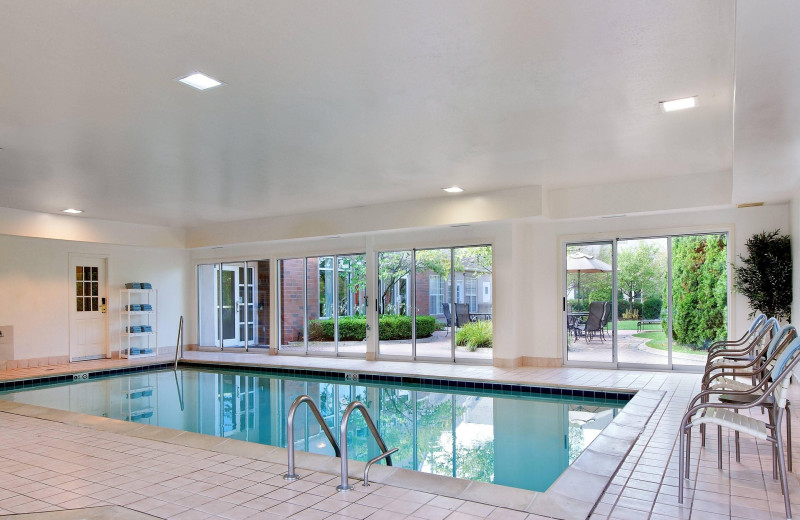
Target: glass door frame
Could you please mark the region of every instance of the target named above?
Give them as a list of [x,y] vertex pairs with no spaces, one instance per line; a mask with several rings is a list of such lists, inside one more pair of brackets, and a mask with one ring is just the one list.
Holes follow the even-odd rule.
[[[617,262],[616,239],[599,239],[591,240],[561,241],[562,274],[561,272],[562,290],[561,328],[562,334],[562,361],[564,366],[610,368],[618,368],[617,351],[617,324],[618,304],[617,299],[613,296],[617,294],[617,278],[615,274],[617,269]],[[571,246],[583,246],[586,245],[606,245],[611,247],[612,260],[611,264],[612,268],[611,274],[612,280],[612,307],[611,352],[612,356],[610,361],[571,361],[568,357],[568,330],[567,295],[568,291],[567,274],[567,248]]]
[[[373,298],[374,307],[367,312],[375,312],[377,325],[376,340],[376,359],[382,360],[422,361],[423,362],[474,365],[493,365],[493,359],[472,359],[456,356],[455,344],[456,324],[455,307],[457,291],[457,284],[455,280],[455,253],[457,249],[476,247],[491,247],[493,255],[494,245],[490,242],[480,242],[463,245],[448,245],[412,248],[397,248],[376,250],[373,254],[373,260],[376,266],[374,280],[377,295]],[[449,249],[450,260],[450,286],[449,290],[451,321],[449,336],[450,340],[450,357],[417,356],[416,327],[417,307],[416,302],[417,252],[421,251]],[[411,251],[410,268],[407,285],[408,295],[408,304],[411,310],[410,315],[412,319],[411,355],[393,355],[381,354],[380,337],[379,287],[381,283],[380,276],[380,256],[383,253],[402,252]],[[490,280],[493,288],[495,283],[493,273]],[[465,285],[461,290],[466,301]]]
[[[252,295],[257,300],[258,283],[256,275],[259,262],[266,262],[269,266],[271,261],[268,257],[259,259],[199,262],[195,265],[196,277],[195,275],[197,310],[197,336],[199,340],[201,334],[200,329],[202,318],[202,305],[199,294],[199,288],[201,284],[201,266],[213,266],[214,275],[214,282],[215,330],[216,340],[218,344],[217,348],[222,352],[225,348],[234,349],[243,349],[248,352],[252,342],[248,329],[249,319],[249,312],[252,308],[253,320],[252,319],[254,336],[258,321],[255,301],[250,301]],[[234,321],[235,333],[233,339],[223,340],[223,307],[222,302],[223,286],[222,275],[225,270],[234,272],[233,288],[234,294]],[[244,310],[244,338],[239,333],[240,323],[238,318],[240,304]],[[240,285],[243,285],[244,291],[243,301],[238,303],[238,294]],[[243,268],[244,280],[239,280],[239,268]],[[234,345],[226,345],[224,341],[242,343]],[[248,284],[248,277],[252,273],[252,281]],[[252,292],[248,289],[252,286]],[[268,321],[271,316],[267,316]]]
[[[332,278],[333,284],[332,293],[332,314],[330,319],[334,319],[334,347],[333,352],[318,351],[313,353],[313,357],[335,357],[361,359],[366,358],[366,347],[364,354],[358,353],[339,353],[339,319],[338,306],[339,284],[339,257],[349,257],[362,256],[366,264],[367,253],[363,252],[356,253],[337,253],[299,256],[293,257],[282,257],[275,260],[276,269],[276,290],[278,294],[276,309],[276,315],[278,343],[278,355],[309,356],[308,324],[309,320],[309,296],[308,279],[309,259],[332,258]],[[303,348],[301,352],[283,351],[280,347],[283,335],[283,310],[281,305],[282,273],[280,266],[283,260],[303,260]],[[365,295],[367,323],[369,323],[369,312],[367,288],[365,283]]]
[[[731,260],[731,241],[734,233],[730,227],[721,227],[716,230],[708,230],[702,229],[677,232],[650,233],[638,235],[634,234],[621,237],[571,240],[566,238],[560,240],[561,254],[561,279],[562,313],[561,326],[562,362],[563,366],[578,367],[646,369],[661,371],[701,372],[704,368],[699,365],[674,364],[673,359],[673,341],[672,337],[673,325],[672,248],[673,239],[681,237],[711,235],[726,235],[727,317],[727,338],[732,339],[731,322],[734,304],[732,296]],[[617,270],[618,242],[623,241],[649,239],[667,239],[667,329],[668,355],[666,364],[627,363],[618,361],[617,331],[618,309],[618,291]],[[589,245],[590,244],[611,244],[612,251],[612,362],[573,361],[568,360],[566,299],[567,293],[567,246]]]

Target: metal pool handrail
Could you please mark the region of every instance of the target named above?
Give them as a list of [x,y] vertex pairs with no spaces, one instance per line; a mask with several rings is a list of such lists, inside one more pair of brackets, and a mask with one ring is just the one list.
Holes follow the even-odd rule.
[[384,458],[390,458],[391,455],[399,450],[399,448],[394,448],[390,450],[375,457],[367,462],[365,467],[363,483],[363,487],[369,487],[369,471],[372,465],[380,460]]
[[178,334],[176,342],[176,348],[174,366],[174,370],[177,370],[179,357],[179,352],[182,359],[183,351],[183,316],[180,316],[179,324],[178,329]]
[[372,463],[385,457],[387,466],[391,466],[391,455],[373,422],[364,404],[359,401],[353,401],[348,405],[343,414],[340,426],[340,440],[342,441],[341,452],[341,484],[335,488],[339,491],[348,491],[354,488],[348,484],[347,436],[347,427],[351,414],[356,410],[360,410],[368,427],[376,441],[383,455],[373,460],[368,463],[367,470]]
[[296,412],[301,404],[307,403],[313,414],[317,420],[332,446],[337,457],[341,457],[341,452],[339,446],[323,418],[319,410],[311,397],[307,395],[302,395],[295,399],[289,409],[287,421],[287,440],[288,462],[288,472],[283,476],[284,480],[293,481],[298,479],[299,475],[295,473],[295,467],[294,430],[293,425]]

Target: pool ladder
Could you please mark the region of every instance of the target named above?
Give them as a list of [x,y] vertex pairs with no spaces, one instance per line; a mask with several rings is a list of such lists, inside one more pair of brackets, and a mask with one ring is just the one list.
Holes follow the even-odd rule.
[[369,486],[369,470],[373,464],[385,458],[387,466],[391,466],[391,455],[399,450],[396,448],[388,450],[364,404],[359,401],[353,401],[348,405],[343,414],[340,426],[340,438],[342,442],[341,448],[334,438],[312,398],[307,395],[300,395],[291,405],[288,413],[287,428],[288,472],[282,477],[286,480],[291,481],[299,479],[299,475],[295,472],[294,423],[294,418],[298,408],[304,403],[308,405],[334,450],[335,456],[341,458],[341,483],[335,488],[341,492],[352,490],[353,486],[349,485],[348,478],[347,437],[347,427],[350,417],[354,411],[359,410],[364,418],[369,429],[376,441],[382,453],[366,463],[363,486]]

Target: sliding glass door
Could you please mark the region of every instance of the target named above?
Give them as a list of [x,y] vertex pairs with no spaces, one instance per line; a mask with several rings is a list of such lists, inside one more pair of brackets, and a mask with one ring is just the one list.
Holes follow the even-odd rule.
[[365,254],[332,255],[279,260],[280,341],[279,350],[284,353],[311,354],[315,355],[364,356],[366,352],[366,271]]
[[378,354],[384,358],[396,357],[435,361],[491,362],[493,342],[492,312],[492,248],[488,245],[451,247],[378,252],[377,257],[378,277],[376,305],[379,317],[379,337]]
[[606,242],[567,243],[564,250],[563,315],[564,359],[567,364],[589,364],[655,368],[662,369],[704,366],[709,343],[728,337],[729,260],[726,233],[651,237],[621,238]]
[[565,340],[566,344],[565,359],[569,362],[608,364],[616,361],[614,353],[613,317],[615,303],[612,298],[613,288],[613,267],[614,263],[612,242],[567,243],[565,253],[565,293],[562,300],[563,322],[566,333]]
[[230,263],[204,264],[197,266],[198,300],[198,338],[200,347],[224,348],[228,347],[249,349],[253,347],[268,348],[270,330],[269,313],[269,260],[254,260]]

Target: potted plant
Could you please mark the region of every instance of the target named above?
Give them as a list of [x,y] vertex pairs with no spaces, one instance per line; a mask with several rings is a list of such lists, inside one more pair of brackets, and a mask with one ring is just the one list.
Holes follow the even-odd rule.
[[792,262],[790,236],[780,234],[780,229],[774,231],[755,234],[746,241],[748,257],[739,256],[743,266],[733,266],[734,276],[734,288],[748,298],[751,309],[750,318],[758,311],[768,316],[787,321],[791,321],[792,287]]

